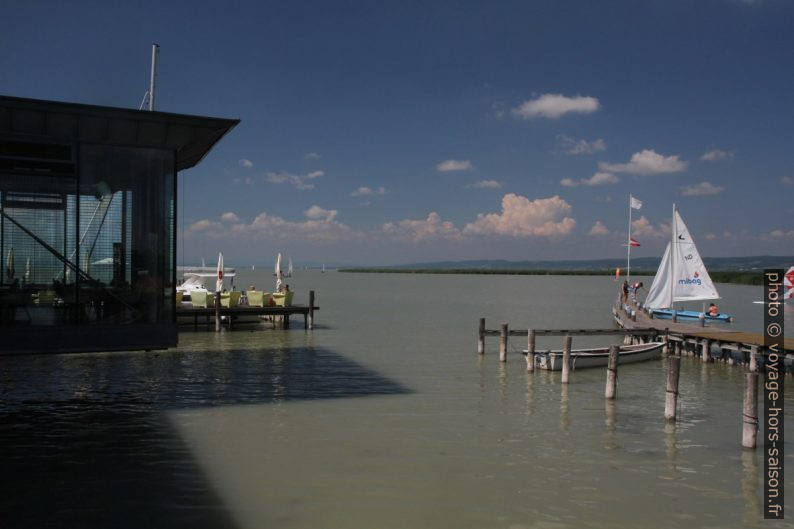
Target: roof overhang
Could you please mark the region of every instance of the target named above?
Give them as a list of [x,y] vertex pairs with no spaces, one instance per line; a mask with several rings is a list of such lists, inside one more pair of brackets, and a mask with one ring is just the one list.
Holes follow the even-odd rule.
[[71,103],[0,96],[0,135],[50,142],[86,142],[101,144],[167,149],[175,151],[177,171],[197,165],[217,142],[241,120],[217,118]]

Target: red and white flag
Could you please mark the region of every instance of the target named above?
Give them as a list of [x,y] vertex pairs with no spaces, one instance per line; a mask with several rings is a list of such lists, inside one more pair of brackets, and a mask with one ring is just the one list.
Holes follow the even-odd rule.
[[630,237],[630,246],[633,247],[640,247],[641,245],[638,241],[633,238]]

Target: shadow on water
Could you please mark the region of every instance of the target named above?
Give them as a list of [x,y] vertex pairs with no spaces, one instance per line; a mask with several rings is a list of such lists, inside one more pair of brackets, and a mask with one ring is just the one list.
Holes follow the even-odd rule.
[[321,399],[407,393],[408,389],[329,350],[306,347],[271,350],[176,351],[164,353],[143,353],[68,355],[6,358],[0,378],[0,472],[3,477],[0,487],[0,510],[3,527],[170,527],[211,528],[234,527],[235,523],[180,436],[171,427],[164,412],[177,409],[247,404],[261,404],[303,399]]

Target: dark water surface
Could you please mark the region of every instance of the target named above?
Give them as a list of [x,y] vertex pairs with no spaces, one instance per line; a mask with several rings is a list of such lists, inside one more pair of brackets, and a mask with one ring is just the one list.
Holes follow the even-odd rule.
[[[644,527],[785,527],[760,519],[760,454],[740,450],[742,370],[722,364],[703,365],[686,357],[682,363],[680,422],[671,427],[662,421],[665,368],[662,361],[626,366],[620,370],[617,402],[608,404],[603,401],[604,374],[599,370],[575,372],[569,387],[561,387],[558,374],[527,375],[518,351],[525,344],[511,338],[509,363],[499,365],[492,341],[484,358],[475,354],[477,317],[485,316],[491,329],[504,320],[514,327],[607,327],[615,285],[601,277],[447,276],[366,275],[300,272],[290,282],[300,303],[310,287],[317,291],[318,329],[304,332],[301,321],[290,330],[182,333],[179,348],[172,351],[15,357],[0,359],[0,527],[503,527],[507,528]],[[748,330],[760,324],[757,287],[721,286],[723,310],[734,311]],[[786,400],[788,476],[794,475],[792,452],[794,389],[789,380]],[[242,272],[237,283],[267,286],[272,277]],[[794,497],[794,482],[788,477],[788,497]]]

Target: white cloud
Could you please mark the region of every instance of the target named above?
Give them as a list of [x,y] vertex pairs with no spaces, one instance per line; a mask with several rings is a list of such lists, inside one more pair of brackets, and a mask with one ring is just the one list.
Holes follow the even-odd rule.
[[713,233],[710,233],[705,236],[706,240],[712,241],[717,239],[718,237],[717,235]]
[[329,222],[335,219],[338,213],[338,210],[331,210],[325,209],[317,205],[314,205],[307,209],[304,213],[307,218],[313,220],[323,220]]
[[700,156],[700,160],[705,161],[717,161],[729,159],[733,158],[734,154],[733,152],[716,149],[707,152]]
[[394,223],[390,222],[382,225],[381,229],[383,233],[394,236],[404,241],[411,242],[418,242],[439,239],[460,239],[461,235],[459,230],[449,221],[443,221],[439,215],[435,212],[431,212],[426,219],[420,220],[415,220],[407,219]]
[[661,224],[658,226],[653,226],[645,216],[642,216],[638,219],[634,220],[631,224],[632,228],[631,233],[632,237],[639,238],[666,238],[670,236],[671,231],[669,225],[665,224]]
[[588,141],[584,139],[578,139],[565,135],[559,135],[558,138],[560,145],[563,149],[565,154],[574,155],[591,154],[603,151],[607,149],[606,142],[602,139],[597,139],[592,141]]
[[522,119],[545,118],[556,119],[568,113],[581,113],[588,114],[594,112],[599,109],[600,104],[597,98],[580,96],[568,97],[561,94],[544,94],[535,99],[525,101],[510,111],[514,116]]
[[589,186],[599,186],[619,183],[620,179],[616,175],[606,172],[597,172],[589,178],[577,180],[569,178],[563,178],[560,182],[560,184],[566,187],[575,187],[580,185]]
[[575,225],[575,220],[567,215],[572,208],[569,204],[558,196],[530,201],[525,197],[510,193],[505,195],[502,200],[502,209],[500,213],[479,214],[475,221],[465,226],[463,233],[469,235],[483,235],[492,234],[518,237],[539,236],[551,237],[569,234]]
[[724,191],[724,187],[711,184],[710,182],[705,181],[696,185],[690,186],[686,186],[682,188],[682,195],[687,196],[702,196],[719,194]]
[[794,237],[794,230],[785,231],[780,229],[775,229],[768,234],[769,237],[776,239]]
[[382,186],[376,189],[373,189],[369,187],[363,186],[356,189],[351,194],[351,196],[368,196],[385,195],[388,191]]
[[460,171],[467,171],[473,169],[473,166],[469,160],[451,160],[453,159],[441,162],[436,166],[436,170],[441,172]]
[[308,181],[315,179],[324,175],[324,171],[318,170],[302,175],[298,175],[285,172],[275,173],[267,173],[264,178],[267,182],[275,184],[290,183],[300,190],[310,190],[315,188],[314,184]]
[[306,154],[305,153],[304,158],[306,160],[316,160],[321,158],[320,154],[316,152],[310,152]]
[[687,162],[680,160],[678,155],[664,156],[655,152],[654,150],[647,149],[633,154],[629,162],[621,164],[612,164],[604,162],[599,163],[599,167],[602,171],[609,172],[620,172],[643,175],[665,173],[671,173],[684,171],[687,166]]
[[780,182],[784,185],[790,185],[794,184],[794,178],[793,178],[789,176],[785,176],[781,177]]
[[599,220],[593,225],[589,232],[589,235],[594,236],[607,236],[610,232],[603,223]]
[[245,159],[240,159],[238,162],[240,166],[244,167],[245,168],[252,168],[254,164],[251,160]]
[[469,188],[476,188],[485,189],[500,188],[502,187],[501,183],[495,180],[483,180],[468,184],[464,187]]
[[224,222],[230,222],[235,223],[240,222],[240,218],[233,212],[225,212],[220,216],[220,220]]

